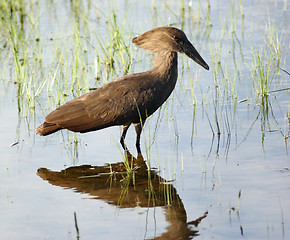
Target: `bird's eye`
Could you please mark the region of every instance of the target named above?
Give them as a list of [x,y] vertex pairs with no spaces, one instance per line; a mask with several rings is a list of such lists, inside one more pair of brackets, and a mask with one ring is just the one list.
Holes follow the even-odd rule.
[[174,39],[179,45],[183,45],[183,40],[174,35],[173,37]]

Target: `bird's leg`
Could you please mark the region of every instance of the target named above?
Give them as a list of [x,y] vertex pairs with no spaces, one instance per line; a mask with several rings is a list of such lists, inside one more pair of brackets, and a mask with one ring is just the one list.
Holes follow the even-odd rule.
[[125,151],[127,150],[127,148],[125,144],[125,139],[127,131],[130,126],[130,124],[126,125],[123,125],[123,132],[120,139],[120,142],[122,146]]
[[143,123],[135,123],[134,125],[137,136],[136,139],[136,146],[138,154],[138,155],[141,154],[140,141],[141,132],[142,132]]

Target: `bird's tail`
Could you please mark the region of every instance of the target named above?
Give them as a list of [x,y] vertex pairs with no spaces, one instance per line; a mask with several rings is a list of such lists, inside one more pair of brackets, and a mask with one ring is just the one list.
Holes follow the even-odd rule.
[[35,130],[36,133],[41,136],[45,136],[53,133],[63,128],[61,128],[61,127],[57,125],[58,124],[44,122],[42,125],[38,126]]

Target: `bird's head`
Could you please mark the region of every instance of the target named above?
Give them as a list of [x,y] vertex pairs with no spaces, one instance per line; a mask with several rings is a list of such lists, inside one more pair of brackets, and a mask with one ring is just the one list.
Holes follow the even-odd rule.
[[185,53],[184,54],[206,69],[209,70],[209,67],[194,47],[189,41],[186,36],[184,32],[176,28],[172,27],[159,27],[146,32],[139,36],[134,38],[132,41],[133,43],[142,48],[150,51],[153,53],[161,53],[165,51]]

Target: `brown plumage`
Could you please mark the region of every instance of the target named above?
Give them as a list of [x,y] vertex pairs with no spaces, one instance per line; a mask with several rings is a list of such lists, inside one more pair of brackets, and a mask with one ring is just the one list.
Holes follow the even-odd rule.
[[155,54],[154,64],[151,70],[145,72],[124,76],[113,81],[95,90],[70,101],[61,106],[47,115],[43,124],[36,128],[35,132],[40,135],[44,136],[55,132],[61,129],[67,129],[75,132],[79,132],[83,133],[97,130],[116,125],[123,125],[123,132],[120,141],[124,149],[126,149],[124,141],[129,126],[133,123],[137,134],[136,145],[138,153],[140,153],[140,135],[144,124],[147,117],[154,113],[166,100],[170,95],[174,88],[177,80],[177,52],[183,53],[209,71],[209,67],[189,41],[183,31],[172,27],[159,27],[146,32],[132,40],[134,44]]

